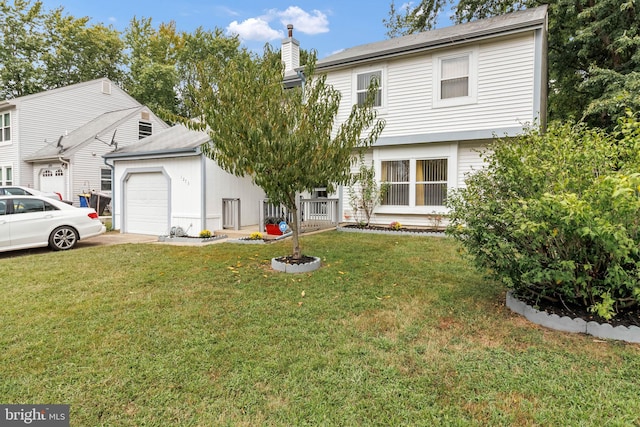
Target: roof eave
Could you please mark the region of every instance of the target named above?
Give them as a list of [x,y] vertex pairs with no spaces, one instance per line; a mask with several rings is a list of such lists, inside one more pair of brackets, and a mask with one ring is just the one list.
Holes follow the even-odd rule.
[[501,35],[508,35],[545,28],[546,22],[546,18],[542,18],[522,23],[516,23],[498,28],[491,28],[480,30],[470,33],[444,39],[431,40],[416,44],[383,50],[373,53],[368,53],[364,54],[322,63],[322,60],[317,66],[317,70],[321,71],[375,61],[382,59],[387,59],[412,53],[417,53],[425,51],[432,50],[446,46],[453,46],[482,40],[495,37]]
[[113,152],[105,154],[102,157],[106,159],[117,159],[140,158],[154,158],[178,155],[187,156],[201,154],[200,145],[193,147],[177,148],[161,150],[157,150],[142,152]]

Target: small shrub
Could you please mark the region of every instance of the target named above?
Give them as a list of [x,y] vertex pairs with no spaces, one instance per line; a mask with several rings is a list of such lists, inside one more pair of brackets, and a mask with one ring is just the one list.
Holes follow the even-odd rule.
[[374,210],[383,200],[388,187],[386,184],[378,184],[375,177],[375,170],[373,165],[367,166],[364,162],[364,160],[361,156],[359,169],[357,173],[353,174],[348,188],[350,205],[352,209],[354,218],[361,228],[369,226]]
[[210,238],[212,235],[211,231],[205,229],[205,230],[200,231],[199,236],[201,238]]
[[400,230],[402,228],[402,224],[401,223],[397,221],[394,221],[389,224],[389,228],[396,231]]

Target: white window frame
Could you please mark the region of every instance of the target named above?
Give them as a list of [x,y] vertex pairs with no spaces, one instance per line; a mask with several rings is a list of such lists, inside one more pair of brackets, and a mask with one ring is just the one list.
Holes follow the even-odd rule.
[[[478,50],[477,46],[469,49],[451,51],[438,55],[433,55],[433,107],[438,108],[465,105],[477,103],[477,84],[478,64],[477,66]],[[469,66],[468,83],[468,95],[458,97],[443,99],[441,97],[442,65],[444,61],[458,58],[467,57]]]
[[[8,186],[10,185],[14,185],[15,180],[14,178],[15,170],[12,165],[0,165],[0,185],[4,185]],[[7,179],[7,170],[11,170],[11,179]]]
[[[11,116],[11,112],[7,111],[3,112],[0,112],[0,146],[5,145],[9,145],[12,143],[13,135],[12,123]],[[5,134],[5,129],[9,129],[9,133],[10,135],[9,139],[5,140],[4,138]],[[5,126],[5,117],[8,117],[8,126]]]
[[435,183],[437,182],[418,181],[417,174],[417,166],[419,161],[428,160],[447,160],[447,181],[441,182],[447,186],[447,192],[449,191],[451,184],[451,170],[450,166],[451,160],[448,156],[437,156],[433,157],[420,157],[406,158],[380,159],[380,181],[383,185],[387,181],[382,181],[382,162],[388,162],[409,161],[409,181],[396,182],[396,184],[408,184],[409,192],[409,204],[405,205],[387,205],[383,202],[379,205],[385,210],[392,208],[404,208],[422,210],[426,209],[428,212],[443,209],[445,205],[417,205],[417,190],[418,184],[429,183]]
[[376,66],[354,69],[352,77],[352,97],[354,105],[358,105],[358,94],[366,91],[367,90],[358,90],[358,76],[363,74],[376,72],[380,72],[381,76],[379,90],[380,90],[381,102],[379,106],[373,106],[379,112],[377,113],[382,114],[386,113],[387,105],[387,69],[386,65],[376,65]]
[[[101,191],[105,191],[109,192],[112,191],[113,186],[112,179],[112,170],[109,168],[101,168],[100,171],[100,185]],[[103,174],[106,171],[108,171],[109,177],[108,179],[105,178]],[[108,181],[108,189],[103,188]]]

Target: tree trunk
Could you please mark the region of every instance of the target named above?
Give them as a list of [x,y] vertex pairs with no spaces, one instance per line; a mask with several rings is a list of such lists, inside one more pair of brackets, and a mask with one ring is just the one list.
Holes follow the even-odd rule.
[[298,260],[302,258],[301,250],[299,240],[299,233],[298,212],[298,207],[296,202],[296,198],[295,194],[290,194],[288,198],[290,203],[287,207],[292,218],[290,225],[289,223],[292,233],[292,246],[293,251],[292,255],[293,259]]

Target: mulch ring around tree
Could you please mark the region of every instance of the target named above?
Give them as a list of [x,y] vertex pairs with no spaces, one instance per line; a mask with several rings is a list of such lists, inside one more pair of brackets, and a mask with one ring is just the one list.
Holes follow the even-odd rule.
[[640,308],[636,307],[619,311],[612,319],[608,320],[604,319],[589,311],[587,307],[581,306],[575,304],[565,303],[561,301],[556,302],[545,299],[541,299],[537,301],[533,299],[517,295],[517,298],[521,301],[540,311],[543,311],[549,314],[555,314],[561,317],[565,316],[573,319],[580,318],[587,322],[594,321],[603,324],[607,323],[614,327],[619,326],[627,326],[625,327],[635,326],[640,327]]
[[275,259],[279,262],[288,264],[293,265],[297,265],[308,264],[313,262],[317,260],[316,259],[315,257],[308,256],[306,255],[302,255],[300,259],[296,259],[291,255],[287,256],[284,256],[276,258]]

